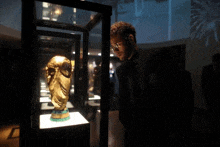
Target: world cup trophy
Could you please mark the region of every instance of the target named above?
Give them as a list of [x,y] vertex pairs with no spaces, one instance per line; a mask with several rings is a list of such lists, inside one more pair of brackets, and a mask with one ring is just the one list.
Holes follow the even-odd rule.
[[51,96],[51,101],[54,106],[54,110],[52,112],[50,120],[53,121],[65,121],[70,119],[69,111],[66,105],[69,98],[70,86],[71,84],[72,68],[70,60],[63,56],[54,56],[54,57],[50,59],[50,60],[45,68],[46,72],[46,76],[47,82]]

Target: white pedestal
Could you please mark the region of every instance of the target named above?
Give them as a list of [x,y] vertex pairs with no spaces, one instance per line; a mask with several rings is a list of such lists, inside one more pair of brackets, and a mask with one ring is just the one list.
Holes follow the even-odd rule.
[[60,122],[55,122],[50,120],[51,114],[46,114],[40,115],[40,116],[39,120],[40,118],[39,128],[42,129],[56,128],[70,126],[80,125],[84,124],[88,124],[89,122],[78,112],[72,112],[68,113],[70,114],[70,119],[66,121]]

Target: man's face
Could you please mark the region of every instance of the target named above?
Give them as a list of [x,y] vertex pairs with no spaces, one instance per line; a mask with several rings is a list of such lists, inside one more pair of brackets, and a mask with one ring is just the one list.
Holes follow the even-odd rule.
[[112,37],[110,41],[111,45],[114,49],[114,54],[122,61],[126,60],[130,57],[131,53],[131,49],[127,46],[125,40],[120,37],[116,36],[118,37]]

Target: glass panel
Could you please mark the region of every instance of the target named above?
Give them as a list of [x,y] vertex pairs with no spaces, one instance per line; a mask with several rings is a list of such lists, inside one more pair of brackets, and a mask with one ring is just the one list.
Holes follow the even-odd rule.
[[[94,106],[100,106],[101,92],[101,66],[102,62],[101,55],[102,43],[101,45],[102,38],[101,33],[102,35],[102,23],[100,22],[97,26],[90,31],[89,42],[89,53],[88,51],[89,56],[88,67],[89,87],[88,92],[89,90],[89,96],[88,100],[89,105]],[[110,105],[110,109],[114,110],[118,109],[118,105],[117,102],[118,100],[116,95],[118,94],[118,85],[116,73],[116,69],[121,63],[117,57],[116,57],[112,51],[111,50],[110,55],[109,76],[112,87],[109,87],[111,91],[112,96],[111,94],[110,100],[111,104]]]
[[44,20],[48,20],[70,24],[76,24],[81,26],[85,26],[90,20],[92,16],[93,15],[97,13],[80,9],[68,7],[45,2],[38,2],[37,0],[36,4],[37,12],[37,19]]
[[88,68],[89,85],[88,89],[89,93],[88,104],[91,106],[100,106],[101,92],[101,67],[102,61],[101,56],[102,38],[102,23],[100,22],[99,24],[90,31],[89,38],[89,46],[88,55],[89,53]]
[[[101,93],[101,63],[102,23],[100,22],[89,32],[88,47],[88,68],[84,68],[85,66],[83,54],[83,44],[87,40],[83,40],[85,34],[82,32],[51,28],[49,27],[37,27],[37,32],[46,31],[55,33],[59,33],[58,35],[50,36],[46,34],[38,36],[39,50],[40,54],[39,55],[40,77],[40,97],[35,101],[40,102],[39,108],[41,111],[37,115],[39,124],[36,127],[40,129],[46,129],[50,130],[51,128],[66,127],[74,125],[84,124],[88,125],[88,120],[92,120],[97,113],[100,105]],[[97,13],[80,9],[73,8],[42,2],[36,2],[37,7],[37,19],[55,22],[59,22],[60,26],[62,23],[69,24],[75,24],[84,27],[97,15]],[[63,105],[59,98],[59,94],[67,95],[68,90],[62,82],[57,81],[58,85],[56,90],[51,90],[51,82],[56,78],[55,75],[59,73],[63,77],[67,77],[67,71],[62,71],[64,68],[64,63],[58,65],[54,63],[52,65],[51,60],[55,55],[61,55],[67,57],[70,61],[72,68],[72,75],[70,78],[69,97],[66,103],[66,108],[68,109],[70,118],[64,116],[67,110],[62,110],[62,113],[56,111],[58,107]],[[65,35],[72,35],[79,35],[80,39],[76,44],[76,40],[70,38],[66,38]],[[57,117],[61,118],[61,121],[54,121]],[[85,76],[88,70],[88,80]],[[63,37],[61,33],[66,33]],[[55,95],[58,95],[57,99],[55,99]],[[76,54],[78,50],[80,54]],[[67,119],[71,121],[64,121]],[[88,81],[88,87],[86,86]],[[79,112],[81,116],[78,116]]]
[[[72,102],[72,96],[74,93],[74,75],[73,77],[75,63],[74,58],[75,46],[76,40],[72,38],[66,38],[50,36],[43,35],[39,35],[38,40],[40,53],[39,60],[39,65],[41,70],[40,73],[40,98],[39,98],[41,114],[39,117],[39,128],[42,129],[54,128],[80,124],[82,123],[84,124],[88,122],[82,115],[71,111],[75,108]],[[57,111],[54,111],[56,106],[52,102],[53,100],[56,101],[59,106],[62,107],[61,100],[60,102],[59,97],[65,97],[67,101],[65,110],[62,110],[63,114],[66,110],[69,114],[67,118],[63,115],[60,117],[64,117],[59,121],[55,120],[54,122],[50,120],[56,118],[59,114],[54,113]],[[70,120],[74,118],[74,117],[79,115],[83,118],[79,119],[75,119],[71,121],[65,121],[69,117]],[[61,56],[59,61],[57,60],[52,63],[52,59],[56,56]],[[59,85],[54,84],[54,87],[51,86],[50,82],[57,83]],[[66,56],[66,59],[62,58]],[[62,62],[61,59],[65,59]],[[52,94],[54,97],[56,98],[52,98]],[[57,100],[54,99],[57,98]],[[69,91],[68,89],[69,86]]]

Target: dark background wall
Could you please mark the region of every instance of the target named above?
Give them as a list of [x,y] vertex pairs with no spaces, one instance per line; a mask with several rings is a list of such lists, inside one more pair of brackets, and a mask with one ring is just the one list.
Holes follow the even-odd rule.
[[[195,107],[206,109],[205,100],[202,94],[201,87],[201,71],[203,66],[211,63],[211,56],[219,51],[218,38],[216,42],[215,36],[219,36],[218,21],[220,14],[216,6],[219,6],[219,2],[212,0],[165,0],[161,1],[151,0],[140,0],[142,1],[134,0],[119,0],[117,11],[115,7],[113,7],[113,14],[111,19],[111,23],[118,21],[126,21],[134,25],[137,31],[137,42],[139,46],[158,46],[169,46],[172,44],[186,44],[185,61],[186,69],[192,73],[193,89],[195,93]],[[5,1],[1,0],[0,7],[0,24],[14,29],[20,32],[21,28],[21,0],[11,0]],[[200,23],[193,18],[199,17],[199,20],[204,20],[204,23]],[[200,13],[193,10],[197,7],[201,9]],[[192,29],[193,27],[197,27],[201,24],[201,29]],[[211,38],[208,46],[206,43],[209,36]],[[207,10],[202,8],[203,4],[207,5]],[[100,31],[94,31],[97,32],[96,36],[100,36]],[[95,39],[90,38],[95,42],[96,40],[101,41],[97,38]],[[193,37],[195,32],[197,32],[197,37]],[[213,14],[214,17],[204,14]],[[100,25],[95,29],[99,30]],[[89,0],[93,2],[97,0]],[[69,16],[66,17],[69,21]],[[204,30],[208,32],[203,33]]]

